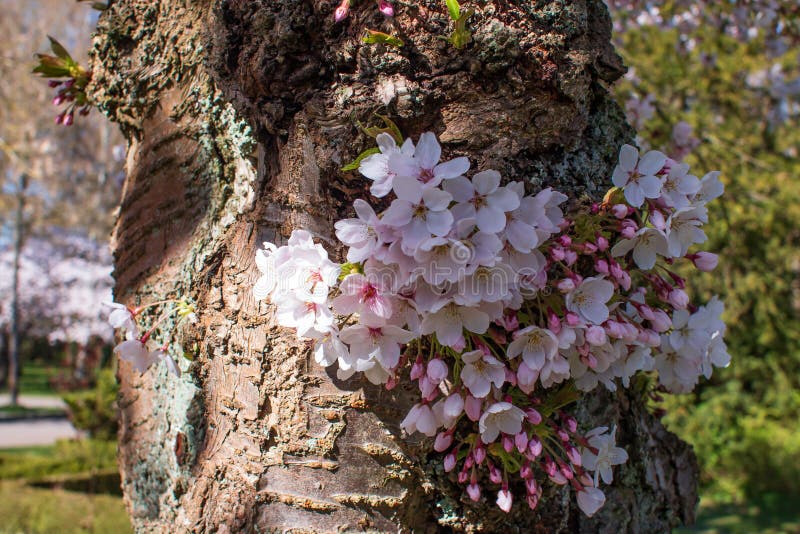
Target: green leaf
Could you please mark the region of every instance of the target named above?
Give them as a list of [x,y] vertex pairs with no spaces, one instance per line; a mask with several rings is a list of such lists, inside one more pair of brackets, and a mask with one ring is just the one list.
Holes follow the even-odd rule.
[[450,16],[453,21],[457,21],[460,17],[460,6],[458,0],[445,0],[449,11]]
[[467,45],[471,40],[471,32],[466,27],[466,22],[469,17],[474,14],[474,9],[469,9],[455,21],[455,27],[454,31],[448,40],[455,48],[460,49]]
[[377,43],[385,44],[396,47],[401,47],[405,44],[400,38],[381,32],[374,30],[367,30],[368,33],[362,39],[363,42],[369,44],[379,44]]
[[56,39],[51,36],[47,36],[50,41],[52,51],[56,54],[57,57],[62,59],[70,63],[74,63],[71,57],[67,51]]
[[358,169],[362,160],[369,156],[380,152],[380,149],[377,147],[373,147],[366,150],[359,154],[355,160],[340,169],[345,172],[353,171]]
[[57,57],[43,54],[36,54],[40,63],[34,67],[33,72],[40,74],[44,77],[49,78],[61,78],[70,76],[70,68],[66,65],[64,60]]
[[379,114],[375,114],[384,122],[384,127],[373,126],[373,127],[362,127],[365,133],[371,137],[375,138],[382,133],[386,133],[390,134],[398,145],[400,145],[404,142],[404,138],[399,128],[392,120],[385,116]]

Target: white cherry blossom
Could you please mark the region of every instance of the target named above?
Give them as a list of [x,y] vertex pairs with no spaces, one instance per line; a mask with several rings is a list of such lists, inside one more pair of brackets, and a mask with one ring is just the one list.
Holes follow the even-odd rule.
[[623,449],[616,446],[616,426],[609,432],[607,427],[599,427],[592,430],[585,435],[591,448],[582,448],[581,455],[582,466],[588,470],[594,472],[594,481],[595,487],[599,487],[599,477],[606,484],[611,484],[613,480],[612,466],[623,464],[628,460],[628,453]]
[[376,138],[380,153],[371,155],[363,159],[359,166],[359,172],[364,176],[374,182],[369,190],[373,196],[380,198],[387,195],[392,189],[395,171],[390,168],[390,156],[395,155],[409,157],[413,156],[415,149],[413,142],[408,138],[399,148],[393,136],[387,133],[381,133]]
[[484,398],[490,393],[492,384],[499,389],[505,381],[505,366],[495,358],[493,356],[485,355],[482,350],[475,350],[470,352],[464,353],[461,357],[465,365],[461,372],[461,380],[475,398]]
[[502,231],[506,224],[506,212],[512,212],[520,206],[520,199],[512,189],[500,186],[501,176],[497,171],[488,170],[477,173],[470,181],[462,177],[448,181],[444,186],[458,204],[452,208],[454,216],[458,219],[469,219],[474,218],[477,226],[481,231],[489,233],[497,233]]
[[520,330],[515,333],[515,339],[509,344],[507,352],[509,358],[515,358],[521,354],[524,362],[530,369],[538,372],[543,369],[547,360],[552,360],[556,355],[558,351],[558,338],[549,330],[534,326],[530,326]]
[[640,269],[649,270],[653,268],[657,260],[657,256],[670,257],[670,252],[667,238],[663,233],[655,228],[647,227],[643,227],[637,231],[634,238],[621,240],[612,248],[611,252],[613,257],[619,257],[625,255],[633,249],[633,257],[634,261]]
[[435,333],[438,341],[442,344],[451,347],[457,344],[462,338],[464,329],[477,334],[482,334],[486,332],[490,323],[489,315],[475,307],[460,306],[454,302],[448,302],[434,307],[429,314],[424,317],[420,327],[421,332],[425,335]]
[[496,440],[498,436],[501,432],[508,435],[514,436],[520,432],[525,414],[521,409],[508,402],[497,402],[488,407],[479,420],[479,429],[483,443],[491,443]]
[[663,185],[661,193],[661,197],[667,205],[676,209],[684,208],[690,205],[689,197],[694,195],[701,189],[701,182],[697,177],[688,173],[689,167],[687,164],[674,162],[670,162],[670,169],[664,179]]
[[370,205],[362,199],[356,199],[353,204],[358,218],[340,220],[335,223],[336,237],[344,244],[348,246],[347,261],[355,263],[359,263],[369,258],[376,250],[381,243],[379,235],[380,220]]
[[614,170],[612,178],[614,185],[622,189],[626,199],[631,206],[639,208],[644,203],[645,199],[655,199],[660,196],[662,187],[662,179],[657,176],[664,166],[667,158],[663,153],[656,151],[649,151],[639,160],[639,151],[631,145],[625,145],[620,149],[619,163]]
[[400,355],[400,346],[407,343],[413,339],[413,334],[407,330],[391,325],[387,325],[376,327],[371,327],[358,324],[345,327],[341,332],[339,337],[341,341],[349,345],[349,352],[351,357],[360,360],[375,360],[380,363],[383,368],[387,370],[394,368],[398,363]]
[[590,277],[583,280],[582,282],[566,295],[566,306],[568,310],[574,312],[587,322],[593,324],[601,324],[608,318],[609,310],[606,304],[610,299],[614,292],[614,287],[612,283],[602,278],[596,277]]

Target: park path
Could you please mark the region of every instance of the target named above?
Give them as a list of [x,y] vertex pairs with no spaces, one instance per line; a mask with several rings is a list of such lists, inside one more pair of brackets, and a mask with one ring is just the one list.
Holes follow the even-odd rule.
[[[39,395],[21,394],[19,397],[19,404],[28,408],[66,408],[64,401],[58,396],[52,395]],[[5,406],[10,404],[10,396],[6,393],[0,393],[0,406]]]
[[[45,445],[49,445],[60,439],[81,438],[81,433],[77,431],[67,419],[63,418],[55,418],[28,420],[0,421],[0,449],[5,448]],[[18,404],[30,408],[64,408],[65,404],[62,399],[56,396],[20,395]],[[0,393],[0,407],[9,404],[9,395]]]

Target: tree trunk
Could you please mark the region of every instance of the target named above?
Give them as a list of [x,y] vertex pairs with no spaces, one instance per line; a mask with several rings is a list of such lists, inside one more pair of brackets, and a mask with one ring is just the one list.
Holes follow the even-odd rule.
[[[477,10],[469,22],[474,42],[458,51],[442,39],[451,29],[444,2],[398,0],[395,20],[385,22],[371,1],[356,2],[349,20],[334,25],[332,0],[117,0],[102,14],[93,49],[93,93],[103,111],[120,124],[130,143],[121,209],[113,238],[117,299],[130,305],[186,296],[198,304],[199,324],[178,327],[173,347],[193,360],[180,380],[167,375],[163,366],[140,377],[126,365],[121,366],[120,466],[126,502],[137,528],[144,531],[297,532],[352,530],[409,531],[664,532],[677,521],[692,521],[696,502],[696,467],[691,448],[663,429],[635,395],[597,393],[576,408],[583,420],[619,425],[618,442],[628,450],[631,460],[616,475],[605,508],[591,520],[582,516],[568,491],[553,488],[534,513],[521,502],[506,516],[490,501],[472,505],[424,438],[401,436],[398,424],[414,400],[411,389],[387,392],[356,379],[342,382],[316,364],[294,334],[274,326],[269,305],[255,302],[250,290],[258,275],[253,256],[262,241],[284,242],[293,228],[305,227],[333,246],[333,221],[351,214],[352,199],[369,194],[366,179],[338,170],[372,143],[357,126],[374,120],[375,111],[390,116],[408,137],[435,130],[448,157],[469,155],[475,168],[496,168],[507,178],[528,181],[531,192],[549,185],[574,195],[598,196],[606,189],[619,147],[634,135],[605,88],[625,71],[610,44],[610,22],[602,0],[573,1],[479,0],[464,3]],[[365,27],[398,34],[405,42],[403,49],[361,43]]]
[[26,192],[28,181],[27,175],[23,173],[19,175],[16,186],[16,198],[17,202],[15,214],[14,237],[14,251],[12,273],[12,294],[10,320],[10,335],[8,379],[10,398],[10,405],[14,406],[18,405],[19,389],[19,381],[21,373],[20,347],[21,339],[20,316],[20,289],[19,285],[20,279],[19,273],[24,237],[24,214],[26,199]]

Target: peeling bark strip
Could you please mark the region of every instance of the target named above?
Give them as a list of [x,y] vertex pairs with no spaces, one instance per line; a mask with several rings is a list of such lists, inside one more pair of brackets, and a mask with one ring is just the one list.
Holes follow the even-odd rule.
[[[194,360],[180,380],[159,369],[140,378],[122,365],[120,459],[126,503],[139,532],[333,532],[337,531],[666,532],[676,520],[692,521],[696,502],[696,464],[690,448],[662,428],[637,398],[598,392],[578,406],[581,420],[618,423],[618,440],[631,456],[607,491],[608,503],[593,519],[585,519],[567,493],[553,490],[533,513],[521,502],[506,516],[491,502],[469,503],[424,439],[401,437],[398,425],[414,400],[411,390],[384,391],[358,381],[340,382],[317,367],[306,348],[271,322],[269,305],[256,303],[249,290],[257,277],[253,254],[262,240],[283,241],[295,227],[304,227],[330,242],[333,221],[348,215],[351,198],[367,195],[367,182],[355,174],[338,171],[369,144],[357,127],[379,111],[395,119],[406,135],[437,131],[449,158],[469,154],[475,167],[495,167],[507,178],[528,181],[532,191],[547,185],[578,195],[597,195],[606,185],[619,147],[633,135],[604,88],[624,72],[610,44],[610,22],[602,1],[473,0],[473,44],[458,52],[441,39],[449,25],[443,2],[399,0],[394,21],[384,21],[371,6],[356,7],[348,24],[333,24],[334,0],[116,0],[101,17],[93,49],[93,97],[129,138],[128,176],[113,238],[118,299],[131,305],[180,294],[198,303],[199,324],[180,328],[176,347]],[[402,49],[360,43],[364,27],[394,32],[406,42]]]

